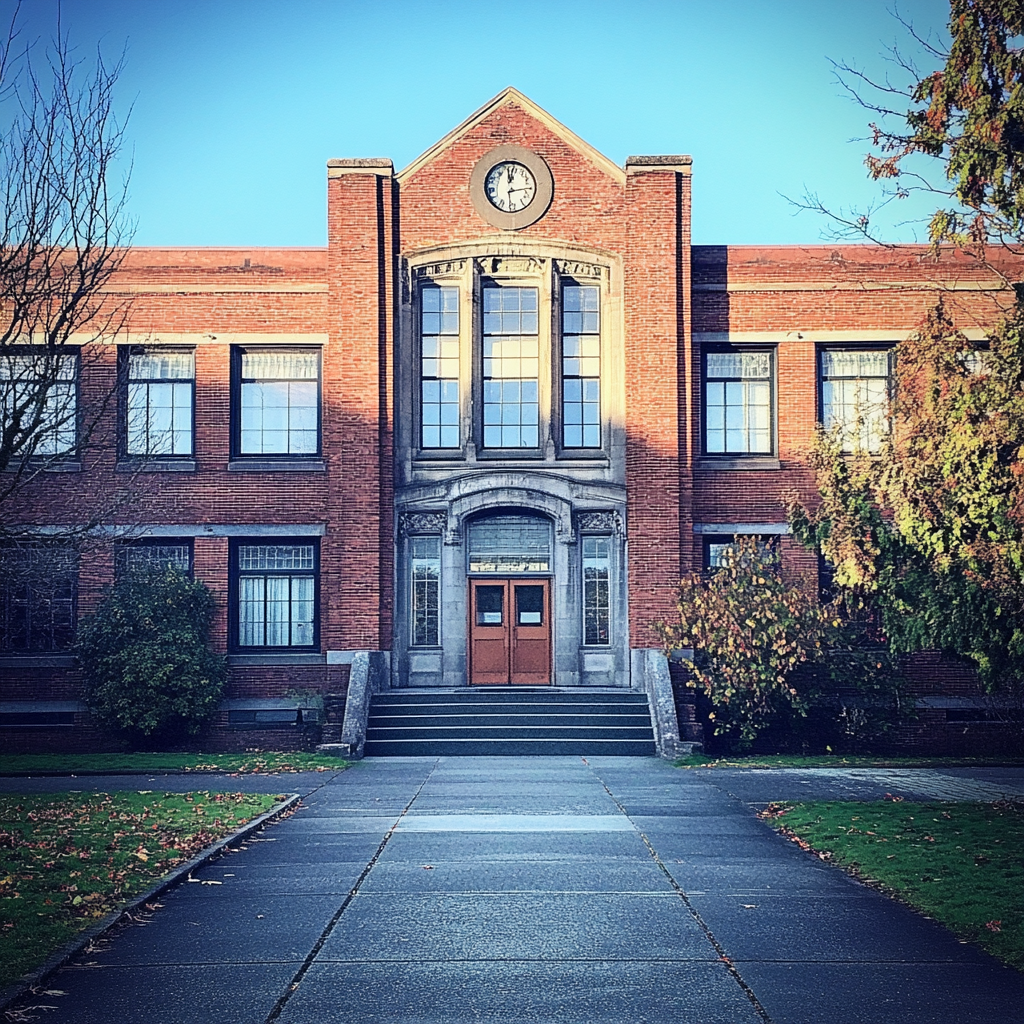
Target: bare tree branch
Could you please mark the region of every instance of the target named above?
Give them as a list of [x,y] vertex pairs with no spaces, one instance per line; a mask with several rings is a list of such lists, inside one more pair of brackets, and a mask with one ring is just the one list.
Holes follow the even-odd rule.
[[125,142],[125,123],[114,114],[113,95],[125,58],[108,65],[99,51],[91,64],[77,57],[61,27],[46,49],[22,40],[16,9],[0,48],[0,508],[41,472],[78,455],[89,445],[117,390],[83,413],[76,398],[81,366],[96,360],[99,339],[111,340],[124,327],[129,307],[124,297],[107,294],[104,289],[125,258],[132,229],[126,213],[127,179],[117,182],[116,163]]

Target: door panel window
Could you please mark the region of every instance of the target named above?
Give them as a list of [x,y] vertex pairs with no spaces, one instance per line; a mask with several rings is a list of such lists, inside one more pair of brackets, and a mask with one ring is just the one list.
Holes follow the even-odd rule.
[[476,590],[476,623],[480,626],[501,626],[503,622],[504,586],[479,586]]
[[517,620],[517,625],[543,625],[544,596],[544,587],[535,585],[519,585],[515,587]]

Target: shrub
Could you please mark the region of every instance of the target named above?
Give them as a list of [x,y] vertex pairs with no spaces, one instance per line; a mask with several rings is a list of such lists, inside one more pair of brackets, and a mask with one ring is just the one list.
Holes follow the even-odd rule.
[[831,605],[821,605],[804,591],[784,581],[777,560],[752,538],[738,541],[724,566],[708,574],[691,573],[680,582],[677,601],[678,620],[654,623],[668,651],[693,648],[689,685],[702,690],[710,705],[708,715],[718,739],[711,747],[749,749],[761,736],[776,748],[854,746],[875,741],[889,728],[891,696],[897,678],[888,655],[866,640],[865,628]]
[[77,652],[85,675],[88,703],[101,720],[122,734],[132,746],[174,744],[196,735],[207,722],[217,706],[226,677],[226,659],[209,648],[209,634],[215,603],[207,588],[171,566],[156,574],[128,574],[114,586],[94,615],[80,625]]

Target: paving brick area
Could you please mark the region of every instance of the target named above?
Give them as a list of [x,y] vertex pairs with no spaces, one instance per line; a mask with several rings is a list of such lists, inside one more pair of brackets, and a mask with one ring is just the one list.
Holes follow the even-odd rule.
[[[678,770],[651,758],[437,758],[369,759],[340,774],[201,779],[179,776],[74,780],[77,788],[250,788],[304,792],[299,812],[195,873],[197,880],[169,892],[149,921],[125,928],[49,981],[52,1024],[122,1021],[143,1024],[335,1024],[399,1024],[697,1022],[704,1024],[992,1024],[1022,1020],[1024,976],[784,841],[753,815],[751,804],[792,795],[871,798],[883,793],[960,800],[1024,794],[1024,772]],[[1,779],[1,790],[56,789],[66,780]]]

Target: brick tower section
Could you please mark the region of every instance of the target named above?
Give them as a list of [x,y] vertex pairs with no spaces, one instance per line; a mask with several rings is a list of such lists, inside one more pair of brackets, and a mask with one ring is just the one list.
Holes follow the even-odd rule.
[[651,622],[673,613],[676,588],[680,578],[682,540],[692,533],[692,474],[690,470],[688,388],[689,333],[690,158],[676,157],[631,157],[627,162],[626,201],[627,245],[624,287],[626,389],[630,632],[632,647],[658,646]]
[[320,568],[326,613],[324,645],[327,650],[387,649],[390,645],[392,607],[393,425],[390,418],[393,396],[393,295],[395,184],[389,159],[331,160],[328,165],[328,256],[330,339],[324,359],[324,451],[331,464],[330,520]]

